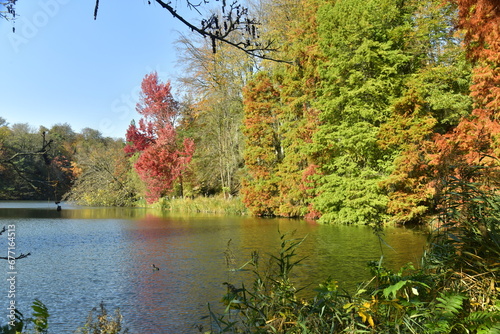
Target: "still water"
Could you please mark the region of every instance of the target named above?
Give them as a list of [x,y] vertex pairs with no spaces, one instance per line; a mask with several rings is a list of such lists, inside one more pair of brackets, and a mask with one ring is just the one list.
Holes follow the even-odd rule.
[[[222,283],[227,281],[237,285],[248,278],[246,273],[228,271],[224,259],[224,253],[229,239],[237,264],[243,264],[254,250],[258,250],[262,259],[279,248],[280,232],[295,232],[294,237],[307,237],[298,252],[300,257],[308,256],[295,271],[294,279],[298,288],[313,283],[304,290],[304,294],[310,294],[317,285],[329,277],[338,281],[341,287],[352,290],[358,282],[370,277],[365,264],[371,260],[379,260],[383,252],[385,265],[395,268],[408,262],[418,262],[427,238],[424,233],[401,228],[386,229],[384,244],[366,227],[336,226],[320,225],[300,220],[278,219],[261,219],[248,217],[186,216],[167,215],[151,210],[123,208],[89,208],[63,204],[63,211],[57,212],[55,204],[44,202],[0,202],[0,226],[15,226],[15,255],[30,252],[30,256],[15,262],[15,303],[25,315],[31,314],[30,305],[34,299],[39,299],[50,309],[49,333],[71,333],[83,325],[89,311],[103,301],[110,312],[119,306],[124,318],[125,325],[133,333],[197,333],[196,325],[207,325],[201,317],[208,314],[207,303],[216,306],[226,288]],[[5,280],[0,286],[0,323],[5,324],[7,320],[10,286],[7,279],[12,271],[5,260],[0,264]],[[7,254],[7,232],[0,237],[0,254]],[[161,269],[155,272],[150,268],[153,263]]]

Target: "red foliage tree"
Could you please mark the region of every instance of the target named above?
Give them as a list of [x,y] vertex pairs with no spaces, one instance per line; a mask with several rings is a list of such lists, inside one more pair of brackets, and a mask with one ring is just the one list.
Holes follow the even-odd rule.
[[125,151],[128,155],[132,155],[137,152],[141,152],[145,150],[151,143],[154,143],[154,135],[151,126],[146,125],[142,118],[139,122],[139,128],[137,128],[134,121],[130,125],[126,133],[126,138],[127,144],[125,147]]
[[178,114],[177,104],[171,93],[170,83],[162,83],[158,78],[158,74],[154,72],[145,76],[141,86],[140,102],[136,105],[136,110],[143,116],[139,122],[139,128],[133,123],[129,126],[126,136],[127,144],[124,151],[130,154],[139,153],[139,157],[135,164],[135,168],[141,178],[146,184],[148,190],[146,196],[148,203],[154,202],[171,191],[176,180],[180,178],[190,161],[194,152],[194,141],[188,138],[184,139],[183,144],[179,143],[175,125],[175,120]]

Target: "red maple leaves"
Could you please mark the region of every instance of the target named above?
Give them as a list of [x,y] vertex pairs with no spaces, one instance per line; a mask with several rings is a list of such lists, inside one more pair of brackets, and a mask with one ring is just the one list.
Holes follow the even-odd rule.
[[175,123],[178,113],[177,104],[171,93],[170,83],[162,83],[158,78],[158,74],[154,72],[145,76],[141,86],[140,102],[136,105],[136,110],[143,116],[139,121],[138,127],[133,123],[129,126],[126,136],[127,144],[124,151],[130,155],[138,153],[138,158],[134,166],[137,172],[147,187],[146,199],[150,204],[173,190],[175,182],[181,175],[191,160],[194,150],[194,141],[186,137],[181,144],[178,138]]

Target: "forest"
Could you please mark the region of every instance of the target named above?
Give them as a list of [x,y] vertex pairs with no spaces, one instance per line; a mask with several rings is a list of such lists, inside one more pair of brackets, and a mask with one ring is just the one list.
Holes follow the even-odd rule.
[[[175,80],[184,90],[175,97],[170,78],[159,78],[156,73],[145,73],[137,106],[138,119],[132,122],[123,139],[104,138],[99,131],[88,128],[76,134],[68,123],[35,129],[25,124],[9,124],[7,119],[0,118],[0,199],[28,199],[69,200],[88,205],[121,206],[147,205],[176,198],[216,198],[241,200],[252,215],[263,216],[302,217],[335,224],[426,224],[441,208],[447,183],[452,178],[482,183],[489,190],[495,186],[498,162],[500,125],[498,121],[500,49],[496,39],[500,12],[490,1],[394,0],[354,0],[332,1],[310,0],[267,0],[250,6],[262,23],[252,32],[276,45],[271,57],[257,58],[220,41],[188,35],[180,35],[177,45],[185,76]],[[471,166],[482,167],[481,175],[470,175]]]

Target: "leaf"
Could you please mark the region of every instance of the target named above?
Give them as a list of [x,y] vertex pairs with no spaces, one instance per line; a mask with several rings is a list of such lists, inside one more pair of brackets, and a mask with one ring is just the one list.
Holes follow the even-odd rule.
[[383,294],[385,298],[388,298],[389,295],[392,294],[392,298],[395,299],[400,289],[406,285],[409,281],[403,280],[401,280],[395,284],[391,285],[383,290]]
[[444,317],[450,319],[454,316],[460,313],[462,309],[462,303],[467,298],[463,295],[457,294],[445,294],[441,293],[436,299],[439,303],[435,306],[440,310]]

